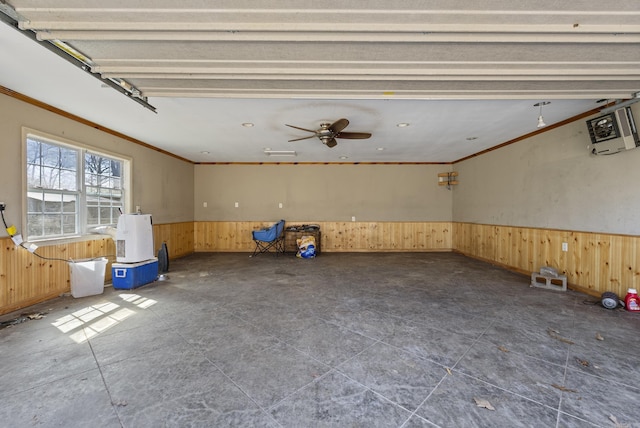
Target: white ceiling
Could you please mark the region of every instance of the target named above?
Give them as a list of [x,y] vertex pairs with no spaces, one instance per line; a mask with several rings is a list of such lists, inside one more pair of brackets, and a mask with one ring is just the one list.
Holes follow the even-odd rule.
[[[131,84],[158,112],[151,112],[7,25],[0,25],[0,85],[195,162],[452,162],[535,131],[539,112],[535,102],[552,101],[542,111],[548,126],[601,106],[595,101],[627,98],[640,90],[640,6],[636,0],[609,2],[539,0],[535,2],[514,2],[510,0],[458,1],[405,0],[399,3],[380,0],[321,1],[273,0],[259,5],[249,0],[206,1],[202,0],[8,0],[0,9],[19,20],[19,27],[45,43],[58,39],[85,55],[92,73]],[[284,125],[289,123],[309,130],[344,117],[352,123],[344,131],[373,133],[369,140],[340,140],[332,150],[315,138],[291,143],[287,141],[309,135]],[[297,151],[296,158],[267,157],[263,149]]]

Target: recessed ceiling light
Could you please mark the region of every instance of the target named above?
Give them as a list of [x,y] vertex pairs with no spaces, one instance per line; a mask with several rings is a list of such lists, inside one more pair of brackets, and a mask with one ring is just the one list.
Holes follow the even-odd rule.
[[253,127],[254,125],[255,124],[248,122],[242,123],[242,126],[245,127]]
[[348,159],[348,156],[340,156],[339,159],[344,160]]
[[406,123],[402,122],[404,123],[399,123],[395,126],[400,127],[407,127],[411,124],[407,123]]
[[468,141],[472,141],[477,139],[479,138],[474,136],[472,137],[467,137],[466,140]]
[[383,147],[379,147],[375,150],[379,151],[383,151],[386,149]]
[[204,155],[207,155],[211,153],[208,151],[201,151],[200,153]]

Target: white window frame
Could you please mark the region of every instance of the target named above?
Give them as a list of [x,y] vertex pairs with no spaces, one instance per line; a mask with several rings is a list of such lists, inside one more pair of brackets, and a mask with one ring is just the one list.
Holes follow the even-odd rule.
[[[22,127],[22,199],[23,203],[22,230],[25,239],[31,242],[66,240],[83,237],[89,235],[94,235],[90,229],[95,226],[87,226],[87,196],[85,178],[85,154],[89,153],[114,159],[122,162],[121,181],[123,196],[123,212],[129,212],[132,205],[132,158],[106,150],[29,128]],[[78,188],[77,192],[78,196],[77,207],[77,225],[75,234],[65,234],[48,237],[40,237],[28,238],[28,195],[29,189],[27,175],[27,141],[28,137],[63,147],[67,147],[78,151],[77,169],[78,173]],[[65,194],[69,192],[60,192]]]

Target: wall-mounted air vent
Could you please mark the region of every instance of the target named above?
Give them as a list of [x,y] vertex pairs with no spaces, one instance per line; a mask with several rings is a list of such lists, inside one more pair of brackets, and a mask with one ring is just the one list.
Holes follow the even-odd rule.
[[623,107],[607,114],[587,121],[587,125],[592,143],[590,147],[591,153],[598,155],[605,155],[617,153],[621,151],[635,148],[640,146],[640,141],[630,107]]

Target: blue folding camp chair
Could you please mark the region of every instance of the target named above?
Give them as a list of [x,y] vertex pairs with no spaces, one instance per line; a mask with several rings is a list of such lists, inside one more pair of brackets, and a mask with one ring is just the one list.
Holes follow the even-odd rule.
[[256,247],[250,258],[258,254],[270,252],[272,250],[274,251],[276,256],[280,253],[285,253],[284,236],[284,232],[285,220],[281,220],[269,228],[253,231],[252,234],[253,239],[256,244]]

